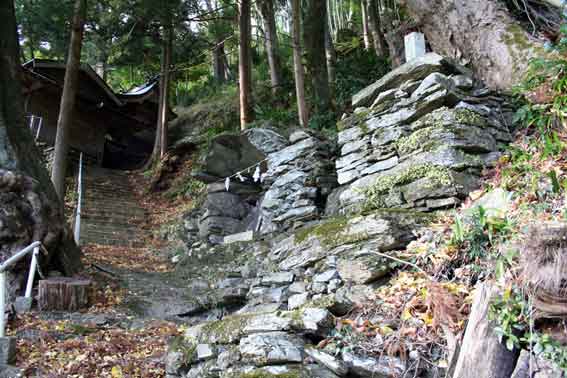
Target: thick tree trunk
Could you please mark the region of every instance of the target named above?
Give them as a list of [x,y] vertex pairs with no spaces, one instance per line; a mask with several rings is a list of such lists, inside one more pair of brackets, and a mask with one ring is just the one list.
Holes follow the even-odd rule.
[[225,81],[226,76],[224,68],[224,64],[222,50],[223,46],[221,42],[217,40],[216,47],[212,50],[213,62],[213,77],[216,82],[221,83]]
[[322,113],[330,110],[331,104],[329,84],[327,70],[327,65],[325,49],[325,22],[323,21],[327,17],[326,6],[326,2],[318,0],[309,0],[307,5],[306,16],[304,24],[305,29],[303,34],[304,38],[306,53],[307,66],[312,82],[313,102],[316,113]]
[[160,110],[161,113],[160,118],[161,125],[160,126],[160,157],[162,160],[167,151],[168,145],[168,118],[170,83],[170,68],[172,59],[173,39],[173,27],[169,26],[166,31],[166,35],[164,38],[164,67],[162,75],[163,77],[163,88],[162,86],[163,95],[161,99]]
[[89,304],[91,287],[90,280],[66,278],[52,278],[39,281],[38,298],[38,303],[40,311],[65,311],[72,312],[87,308]]
[[434,51],[463,63],[471,63],[474,71],[478,78],[494,89],[507,90],[519,82],[526,71],[530,59],[543,53],[541,41],[536,40],[523,30],[517,22],[510,16],[502,2],[494,0],[405,0],[406,5],[413,16],[419,23]]
[[273,0],[264,0],[260,2],[259,7],[263,23],[264,31],[266,42],[266,50],[270,72],[270,76],[273,94],[277,95],[281,88],[282,83],[281,74],[281,66],[278,53],[278,41],[276,23],[274,13],[274,9]]
[[74,12],[68,58],[66,67],[63,91],[60,106],[55,145],[52,174],[51,176],[56,192],[62,201],[65,196],[65,182],[67,163],[67,157],[69,149],[69,134],[70,130],[73,125],[73,117],[75,109],[75,102],[79,84],[79,76],[81,52],[86,10],[86,0],[75,0]]
[[379,11],[375,0],[364,0],[368,22],[369,29],[372,36],[372,40],[374,49],[378,57],[383,57],[387,55],[386,44],[385,39],[383,33],[381,29],[381,21]]
[[[224,44],[222,36],[218,35],[217,28],[214,20],[212,25],[212,31],[211,31],[214,36],[215,42],[215,46],[212,51],[213,73],[213,77],[216,82],[221,83],[226,80],[226,75],[224,61]],[[208,12],[212,14],[215,8],[211,2],[211,0],[206,0],[205,3],[207,7]]]
[[301,127],[307,127],[308,123],[309,122],[305,96],[305,78],[304,69],[302,61],[301,34],[300,0],[292,0],[291,6],[292,10],[292,23],[291,27],[292,31],[293,55],[294,65],[294,73],[296,88],[296,93],[299,119]]
[[240,117],[241,129],[244,130],[249,123],[253,121],[254,117],[252,99],[251,68],[251,4],[250,0],[241,0],[240,6],[239,23],[240,34],[239,57],[239,70],[240,92]]
[[371,40],[369,32],[368,18],[366,10],[366,5],[365,7],[366,0],[361,0],[362,25],[363,29],[363,38],[365,49],[368,50],[371,48]]
[[[41,241],[51,253],[47,256],[43,256],[41,264],[44,268],[49,264],[55,265],[63,272],[70,275],[76,273],[81,267],[79,250],[75,244],[65,222],[62,205],[54,189],[47,171],[40,158],[41,154],[33,142],[33,138],[24,121],[22,91],[18,77],[19,69],[19,49],[13,1],[0,2],[0,80],[0,261],[4,261],[22,248],[34,241]],[[25,274],[26,260],[11,272],[17,274]],[[21,278],[8,292],[13,296],[21,283]]]

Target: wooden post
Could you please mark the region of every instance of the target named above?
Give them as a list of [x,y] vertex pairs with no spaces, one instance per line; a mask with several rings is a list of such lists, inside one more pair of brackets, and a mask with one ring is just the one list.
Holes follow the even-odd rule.
[[91,281],[85,279],[67,278],[52,278],[39,281],[39,292],[38,301],[40,311],[76,311],[85,308],[89,305]]

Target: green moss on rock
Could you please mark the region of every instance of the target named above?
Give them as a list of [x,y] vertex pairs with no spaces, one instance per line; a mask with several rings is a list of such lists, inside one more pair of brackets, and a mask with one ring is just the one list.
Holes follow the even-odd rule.
[[194,340],[181,336],[177,336],[172,339],[169,344],[168,351],[171,352],[181,352],[183,356],[183,364],[189,365],[197,359],[196,349],[198,344]]
[[204,324],[201,329],[201,333],[198,340],[215,343],[226,344],[230,344],[240,339],[248,322],[254,315],[248,314],[243,315],[234,315],[226,317],[221,320],[214,321]]
[[333,248],[340,245],[354,243],[368,238],[365,234],[349,233],[348,226],[348,218],[340,216],[319,224],[301,229],[295,233],[295,243],[299,244],[307,240],[312,237],[318,238],[322,245],[327,248]]
[[298,369],[289,370],[289,371],[281,373],[272,373],[264,369],[260,369],[255,371],[244,373],[246,372],[235,373],[229,377],[232,378],[298,378],[302,377],[301,371]]
[[476,126],[481,127],[485,127],[487,123],[484,117],[477,113],[469,109],[462,108],[455,110],[455,117],[457,121],[462,124]]
[[384,176],[378,179],[375,184],[363,190],[366,200],[364,208],[367,210],[385,207],[384,201],[386,197],[394,188],[411,183],[422,178],[429,178],[430,185],[439,187],[453,184],[451,172],[448,168],[427,163],[410,167],[396,174]]

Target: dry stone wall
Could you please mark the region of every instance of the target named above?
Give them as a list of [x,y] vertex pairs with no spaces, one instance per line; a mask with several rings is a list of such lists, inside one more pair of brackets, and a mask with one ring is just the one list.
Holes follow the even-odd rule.
[[494,163],[500,155],[500,146],[511,140],[508,124],[512,109],[503,99],[483,88],[475,88],[471,78],[436,54],[429,54],[414,62],[400,67],[354,97],[353,103],[368,105],[356,109],[352,115],[343,119],[339,125],[338,143],[340,150],[336,165],[339,186],[330,197],[327,210],[328,214],[351,213],[367,208],[410,208],[422,211],[429,211],[455,206],[476,186],[482,169]]

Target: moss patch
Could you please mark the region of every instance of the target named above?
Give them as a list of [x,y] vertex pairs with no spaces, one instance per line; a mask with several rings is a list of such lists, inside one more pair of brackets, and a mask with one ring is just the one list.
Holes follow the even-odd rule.
[[385,207],[384,201],[386,196],[396,187],[408,184],[423,178],[428,178],[433,186],[444,186],[453,184],[453,179],[451,172],[448,168],[431,164],[423,164],[407,168],[399,173],[386,176],[379,178],[375,184],[363,190],[366,200],[364,207],[367,210]]
[[230,344],[239,340],[242,335],[244,329],[250,319],[257,314],[248,314],[244,315],[233,315],[217,321],[214,321],[204,324],[201,330],[200,340],[213,343]]
[[271,373],[267,371],[262,369],[263,370],[257,370],[250,372],[246,373],[240,372],[242,373],[236,373],[229,378],[299,378],[302,376],[300,370],[296,369],[281,373],[282,374]]
[[462,108],[455,110],[455,117],[457,121],[462,124],[483,127],[487,125],[485,118],[479,114],[469,109]]
[[362,234],[348,233],[348,218],[344,217],[335,217],[323,223],[304,228],[295,233],[295,243],[299,244],[312,237],[318,238],[322,245],[327,248],[333,248],[340,245],[348,244],[364,240],[368,237]]
[[197,345],[195,341],[189,339],[182,336],[178,336],[173,338],[169,344],[168,352],[181,352],[183,356],[182,362],[187,366],[196,361],[197,357],[196,350]]

